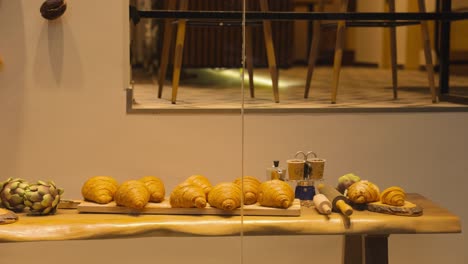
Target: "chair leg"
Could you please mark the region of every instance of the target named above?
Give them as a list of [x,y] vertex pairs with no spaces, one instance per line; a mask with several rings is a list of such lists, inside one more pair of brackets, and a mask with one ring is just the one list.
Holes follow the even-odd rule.
[[246,63],[248,72],[249,80],[250,97],[253,98],[255,97],[254,89],[253,68],[253,57],[252,36],[252,30],[250,26],[246,26],[245,28],[245,32],[246,58]]
[[[304,98],[308,98],[309,94],[310,87],[314,69],[318,56],[319,46],[321,35],[321,21],[319,20],[314,20],[313,25],[312,36],[312,40],[309,53],[308,66],[304,96]],[[320,0],[318,5],[319,5],[318,9],[316,10],[319,12],[323,12],[324,8],[324,0]]]
[[[174,20],[168,19],[164,19],[164,23],[163,44],[161,52],[161,58],[159,70],[158,75],[158,98],[162,97],[163,88],[166,75],[170,49],[172,42],[172,21]],[[174,10],[176,7],[176,1],[168,1],[168,10]]]
[[[338,21],[337,34],[335,51],[334,58],[333,81],[332,94],[331,99],[331,103],[334,104],[336,103],[337,93],[339,82],[339,77],[341,68],[343,51],[344,42],[344,38],[346,23],[345,21]],[[346,12],[348,5],[348,0],[342,0],[340,10],[342,12]]]
[[[173,105],[176,103],[177,94],[180,77],[184,46],[185,37],[186,29],[186,19],[180,19],[178,23],[176,43],[175,49],[175,53],[173,74],[172,87],[172,97],[171,101]],[[180,10],[187,10],[188,4],[188,0],[181,0],[180,5]]]
[[[272,35],[271,21],[267,20],[263,20],[263,27],[267,57],[269,68],[270,73],[272,81],[273,90],[274,96],[275,103],[279,103],[278,77],[278,73],[276,63],[275,53],[273,44]],[[265,12],[269,11],[268,0],[260,0],[260,5],[261,11]]]
[[[397,90],[398,86],[397,67],[397,52],[396,31],[396,26],[395,28],[394,26],[389,28],[390,32],[390,44],[391,62],[392,76],[393,98],[396,99],[398,98]],[[390,13],[395,13],[395,0],[387,0],[388,7]]]
[[[424,52],[426,64],[426,69],[428,73],[428,78],[430,91],[432,96],[432,102],[437,104],[438,100],[438,91],[436,91],[434,76],[434,70],[432,58],[430,39],[429,34],[428,25],[427,21],[421,21],[421,29],[422,39],[424,47]],[[426,12],[425,1],[423,0],[418,0],[419,12],[424,13]]]

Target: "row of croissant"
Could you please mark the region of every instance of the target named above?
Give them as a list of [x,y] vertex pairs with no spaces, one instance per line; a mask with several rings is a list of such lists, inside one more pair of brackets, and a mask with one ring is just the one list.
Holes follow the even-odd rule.
[[[252,176],[239,177],[234,182],[224,182],[213,186],[205,176],[201,175],[192,175],[174,188],[170,194],[170,205],[174,208],[205,208],[208,202],[211,207],[213,207],[224,210],[233,210],[240,207],[242,202],[246,205],[254,204],[258,202],[261,206],[281,208],[288,208],[292,203],[294,199],[294,193],[291,187],[286,182],[279,180],[273,180],[261,182],[256,178]],[[159,203],[165,199],[165,187],[163,182],[160,178],[153,176],[146,176],[136,180],[129,180],[120,184],[113,178],[109,176],[95,176],[88,179],[82,187],[81,191],[85,200],[101,204],[107,204],[114,200],[117,205],[139,210],[143,208],[150,202]]]

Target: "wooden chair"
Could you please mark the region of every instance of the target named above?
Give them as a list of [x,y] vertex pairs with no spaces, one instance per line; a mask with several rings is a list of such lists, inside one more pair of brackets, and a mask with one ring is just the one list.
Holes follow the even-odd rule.
[[[336,42],[334,58],[332,90],[331,99],[332,104],[336,103],[343,52],[344,42],[344,35],[346,27],[346,21],[338,21]],[[433,103],[438,102],[438,93],[436,90],[434,76],[434,68],[432,58],[430,40],[427,21],[423,20],[419,22],[421,29],[426,64],[426,68],[428,75],[429,87],[431,94]],[[313,30],[314,36],[311,44],[309,62],[305,89],[304,98],[308,98],[311,80],[318,53],[318,46],[320,39],[320,21],[315,21]],[[397,63],[396,26],[389,26],[390,30],[390,44],[391,60],[392,76],[393,96],[394,100],[398,98],[397,87]],[[387,0],[386,2],[389,12],[395,13],[395,0]],[[425,0],[418,0],[419,13],[426,13]],[[348,8],[348,0],[341,0],[340,7],[340,12],[347,12]],[[319,10],[323,10],[323,3],[319,3]]]
[[[187,23],[187,19],[179,19],[177,25],[177,31],[174,55],[172,82],[172,95],[171,99],[172,105],[176,103],[178,89],[181,71]],[[267,20],[262,21],[268,65],[272,81],[273,94],[275,103],[279,103],[278,74],[276,63],[276,59],[272,37],[271,21]],[[161,56],[161,61],[158,76],[158,98],[162,98],[163,87],[167,69],[171,44],[172,30],[172,25],[173,19],[165,19],[164,24],[164,32]],[[254,98],[253,65],[252,36],[251,27],[246,25],[246,64],[249,76],[250,97]],[[268,11],[269,9],[268,0],[259,0],[261,11]],[[179,7],[178,9],[182,11],[188,10],[188,0],[180,0]],[[173,0],[169,0],[168,10],[175,10],[177,7],[177,1]]]

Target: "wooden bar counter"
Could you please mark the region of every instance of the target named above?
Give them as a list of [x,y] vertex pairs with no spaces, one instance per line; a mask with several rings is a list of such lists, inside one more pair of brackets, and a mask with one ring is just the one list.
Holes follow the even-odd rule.
[[318,214],[314,208],[302,208],[301,216],[296,217],[262,216],[226,216],[206,215],[200,216],[178,215],[139,215],[79,213],[74,209],[59,209],[56,215],[39,217],[28,216],[20,214],[20,219],[15,223],[0,226],[0,242],[52,241],[63,240],[106,239],[130,237],[173,236],[239,236],[243,229],[243,234],[248,236],[287,235],[344,235],[344,256],[343,263],[361,263],[365,260],[369,263],[388,263],[387,237],[392,234],[423,234],[446,233],[461,233],[460,218],[418,194],[408,194],[407,199],[423,208],[424,212],[422,216],[413,217],[389,215],[365,211],[355,211],[348,219],[337,213],[327,216]]

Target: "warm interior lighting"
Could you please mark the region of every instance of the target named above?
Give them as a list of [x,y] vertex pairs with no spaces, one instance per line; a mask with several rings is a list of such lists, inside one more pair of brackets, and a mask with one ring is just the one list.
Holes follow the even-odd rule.
[[[239,82],[238,85],[240,86],[241,77],[242,69],[211,68],[210,68],[205,68],[193,70],[200,73],[200,78],[206,77],[210,76],[210,78],[215,79],[222,79],[222,81],[226,81],[232,84],[237,81]],[[255,88],[270,88],[271,90],[272,84],[268,70],[262,69],[254,71],[254,82]],[[279,89],[285,89],[292,86],[302,85],[297,81],[284,79],[279,81]],[[244,84],[248,86],[249,81],[249,77],[246,70],[245,75]]]

